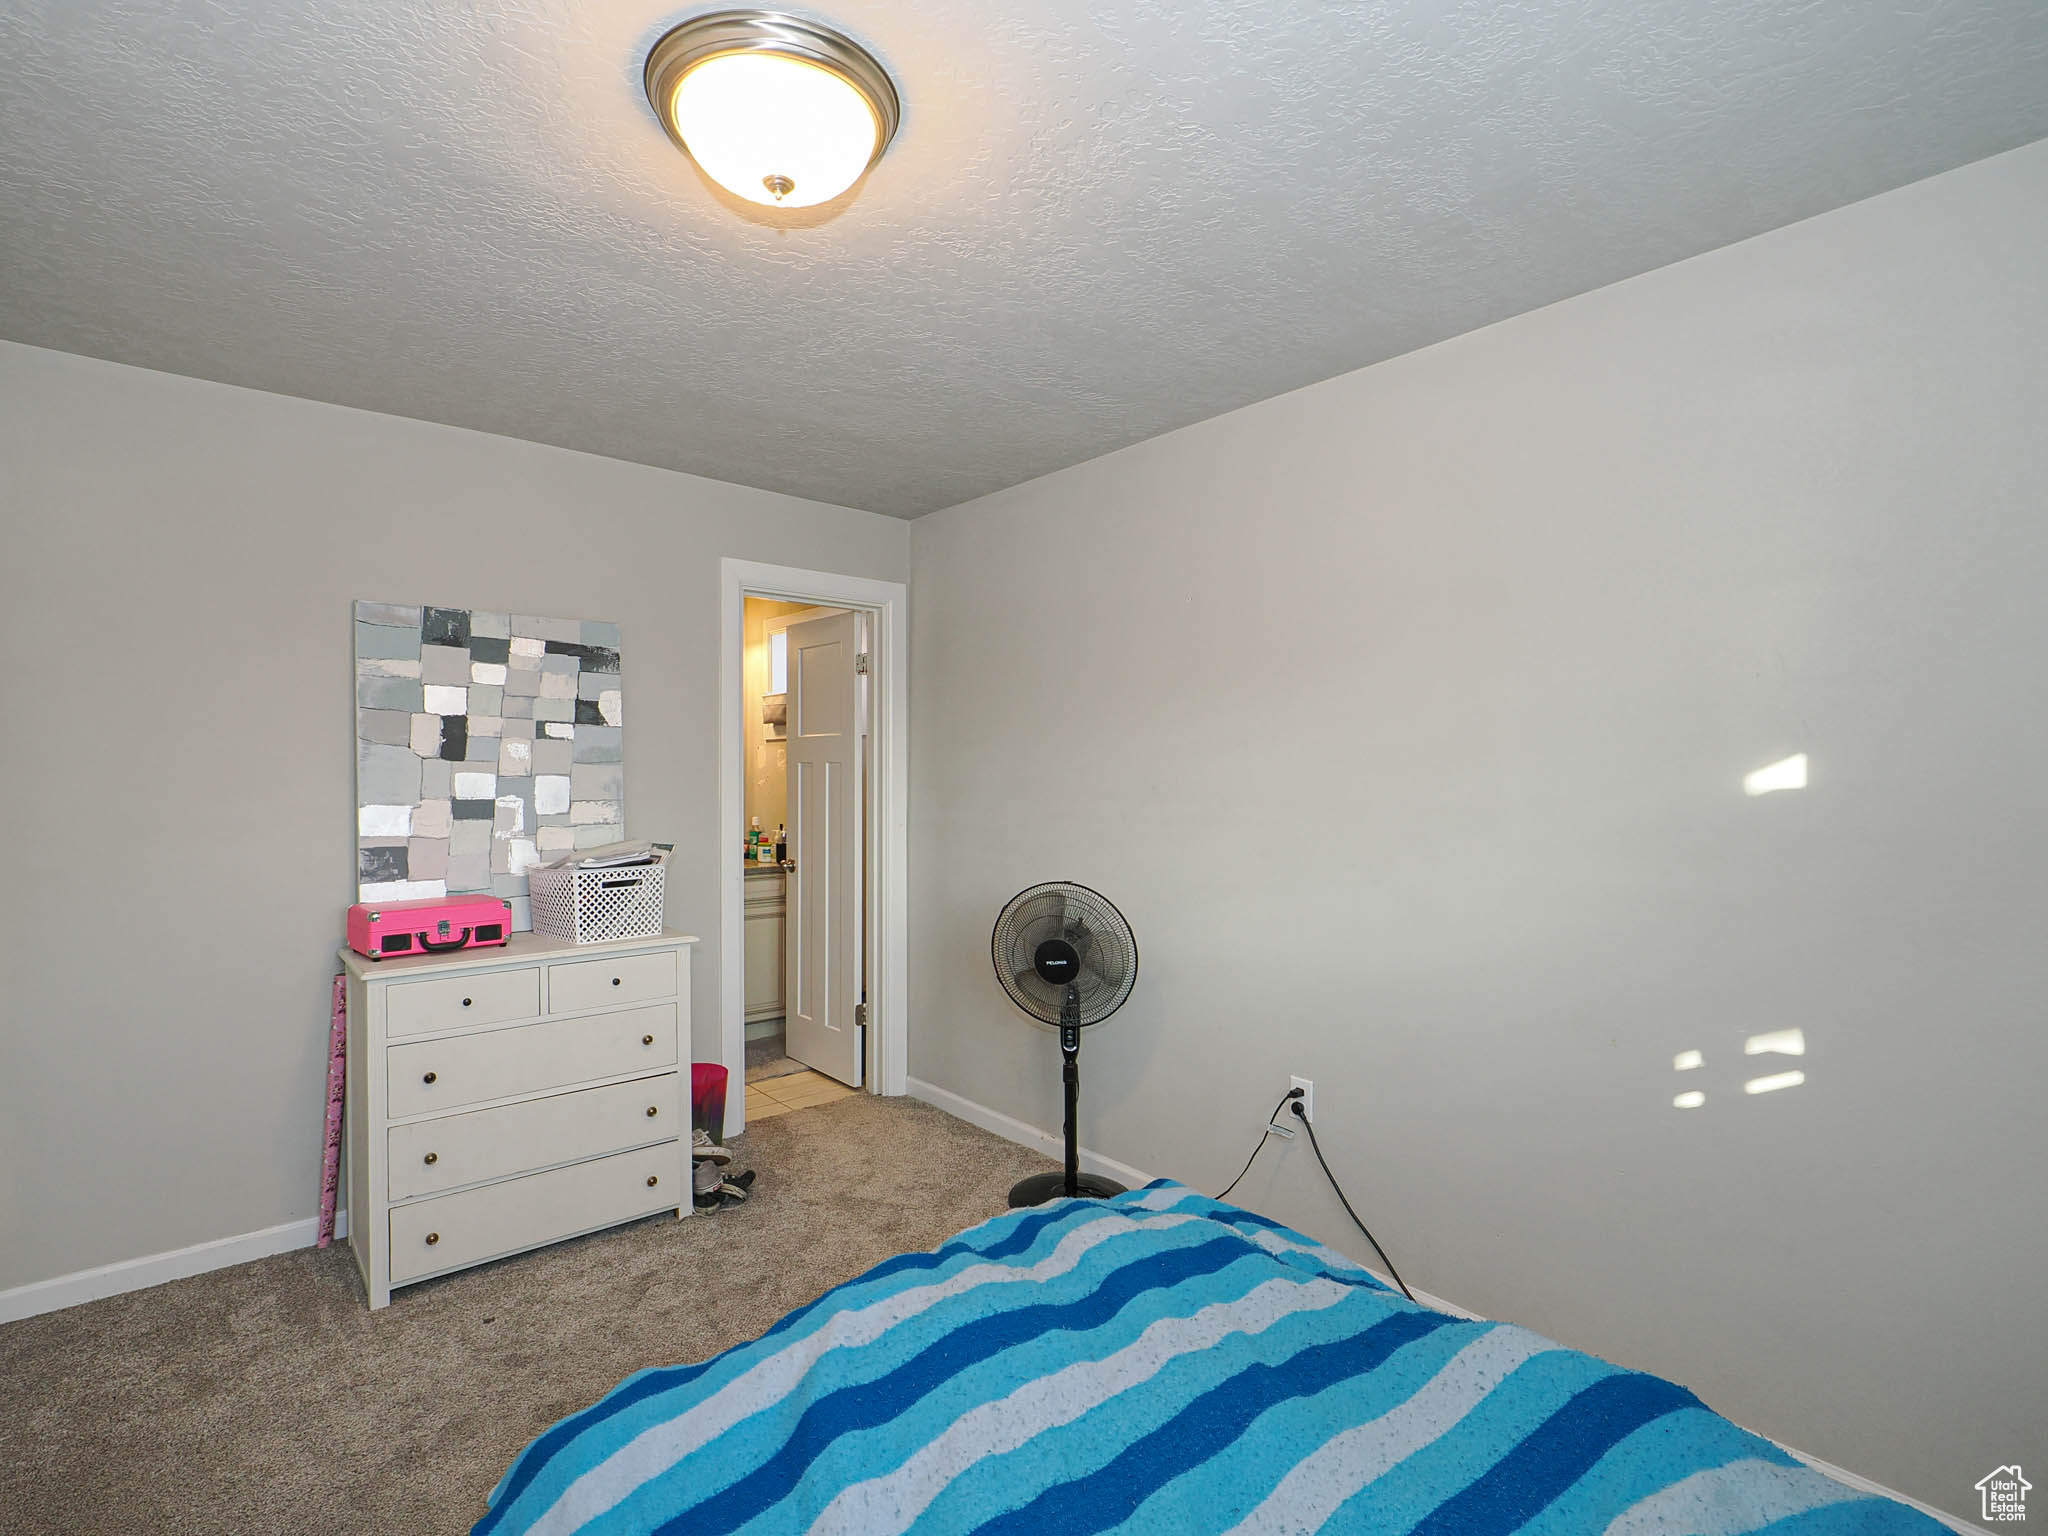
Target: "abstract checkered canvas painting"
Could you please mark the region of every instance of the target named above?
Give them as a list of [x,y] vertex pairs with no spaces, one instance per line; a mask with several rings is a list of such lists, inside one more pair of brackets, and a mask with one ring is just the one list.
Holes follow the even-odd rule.
[[357,602],[354,611],[358,900],[369,901],[487,892],[512,900],[515,930],[531,929],[526,871],[574,849],[624,838],[622,636],[615,622],[540,618],[447,607]]

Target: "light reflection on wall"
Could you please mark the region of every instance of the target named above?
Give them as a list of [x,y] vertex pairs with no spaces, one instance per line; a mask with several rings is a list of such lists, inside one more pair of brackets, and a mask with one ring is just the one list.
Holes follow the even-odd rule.
[[1751,1095],[1764,1094],[1802,1085],[1805,1081],[1805,1073],[1796,1070],[1748,1080],[1744,1084],[1744,1092]]
[[[1808,757],[1800,752],[1745,774],[1742,783],[1745,794],[1755,797],[1780,791],[1805,788],[1808,783]],[[1753,1033],[1744,1039],[1743,1056],[1778,1055],[1802,1057],[1807,1053],[1803,1030],[1797,1027]],[[1803,1085],[1806,1079],[1803,1071],[1794,1070],[1746,1079],[1743,1084],[1744,1093],[1753,1097]],[[1678,1051],[1673,1058],[1673,1071],[1682,1072],[1699,1071],[1706,1065],[1703,1051],[1695,1048]],[[1691,1089],[1677,1093],[1672,1100],[1674,1108],[1689,1110],[1705,1106],[1707,1095],[1703,1089]]]
[[1743,777],[1744,793],[1753,797],[1778,791],[1805,788],[1808,782],[1808,760],[1806,754],[1799,753],[1753,771]]
[[[1743,1053],[1745,1057],[1776,1055],[1803,1057],[1806,1053],[1806,1040],[1802,1029],[1795,1027],[1751,1034],[1744,1039]],[[1776,1092],[1804,1085],[1807,1076],[1800,1070],[1790,1070],[1747,1079],[1742,1084],[1744,1095],[1754,1096]],[[1680,1072],[1700,1071],[1705,1067],[1705,1053],[1698,1049],[1685,1049],[1673,1055],[1673,1070]],[[1699,1089],[1689,1089],[1676,1094],[1672,1101],[1674,1108],[1688,1110],[1703,1107],[1707,1099],[1706,1091]]]

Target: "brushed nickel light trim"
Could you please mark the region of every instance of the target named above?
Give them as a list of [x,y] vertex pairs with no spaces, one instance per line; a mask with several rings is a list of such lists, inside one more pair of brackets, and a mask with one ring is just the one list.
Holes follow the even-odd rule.
[[[902,108],[898,94],[884,67],[870,53],[845,35],[821,24],[781,12],[750,8],[709,13],[686,20],[667,32],[649,52],[644,71],[644,89],[665,132],[679,148],[696,159],[673,117],[677,89],[692,70],[714,59],[734,54],[761,54],[799,60],[836,75],[864,100],[876,120],[875,146],[861,173],[862,177],[878,162],[897,132]],[[778,192],[770,180],[770,194],[785,196],[790,187]]]

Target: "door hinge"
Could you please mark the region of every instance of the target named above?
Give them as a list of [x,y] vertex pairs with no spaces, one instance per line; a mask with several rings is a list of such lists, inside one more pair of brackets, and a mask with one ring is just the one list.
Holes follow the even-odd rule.
[[867,1005],[864,1001],[855,1005],[854,1014],[854,1025],[864,1027],[867,1022]]
[[859,652],[854,659],[854,670],[857,675],[867,675],[870,670],[870,654],[866,652]]

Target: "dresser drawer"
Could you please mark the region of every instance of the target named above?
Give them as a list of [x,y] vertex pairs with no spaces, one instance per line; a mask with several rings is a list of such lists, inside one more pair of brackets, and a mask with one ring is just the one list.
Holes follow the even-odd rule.
[[642,1070],[672,1069],[678,1060],[677,1004],[669,1004],[391,1046],[386,1049],[388,1115],[395,1119]]
[[678,1075],[671,1074],[393,1127],[388,1131],[389,1199],[400,1200],[608,1153],[679,1135],[684,1116]]
[[391,984],[387,990],[386,1033],[393,1038],[470,1025],[495,1023],[539,1016],[540,1010],[539,968],[480,973]]
[[549,1012],[565,1013],[675,996],[678,990],[677,956],[672,952],[626,955],[608,959],[552,964],[549,968]]
[[681,1142],[672,1142],[400,1206],[389,1212],[390,1280],[394,1285],[441,1270],[461,1267],[625,1220],[687,1203]]

